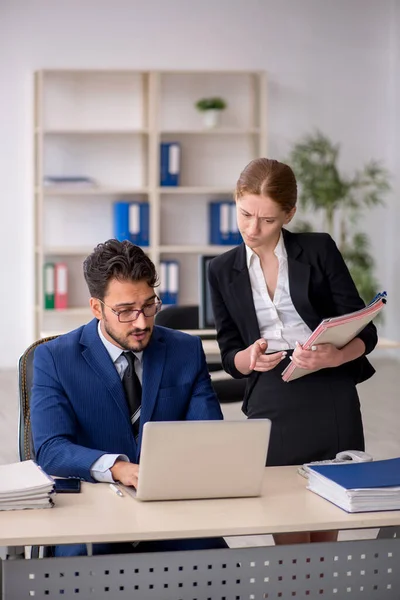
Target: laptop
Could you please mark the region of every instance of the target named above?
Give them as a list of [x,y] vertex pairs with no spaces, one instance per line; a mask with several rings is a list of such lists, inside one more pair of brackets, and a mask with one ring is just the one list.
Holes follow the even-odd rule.
[[237,421],[202,421],[146,422],[143,429],[138,488],[135,493],[133,488],[125,489],[141,501],[248,497],[260,495],[265,467],[271,428],[271,421],[267,419]]

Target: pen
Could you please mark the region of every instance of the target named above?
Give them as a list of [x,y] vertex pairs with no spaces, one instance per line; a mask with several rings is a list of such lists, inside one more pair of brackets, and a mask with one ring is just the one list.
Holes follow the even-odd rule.
[[114,491],[118,496],[123,497],[124,495],[120,489],[114,484],[109,484],[110,489]]

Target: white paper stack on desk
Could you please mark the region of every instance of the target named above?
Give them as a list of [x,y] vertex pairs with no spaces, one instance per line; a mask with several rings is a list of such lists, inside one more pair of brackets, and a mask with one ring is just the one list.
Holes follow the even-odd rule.
[[32,460],[4,465],[0,465],[0,510],[8,510],[42,508],[51,508],[54,504],[52,498],[54,487],[54,480],[50,477]]
[[391,459],[369,462],[352,462],[340,464],[313,466],[309,467],[308,489],[323,497],[348,512],[359,512],[393,510],[400,510],[400,458]]

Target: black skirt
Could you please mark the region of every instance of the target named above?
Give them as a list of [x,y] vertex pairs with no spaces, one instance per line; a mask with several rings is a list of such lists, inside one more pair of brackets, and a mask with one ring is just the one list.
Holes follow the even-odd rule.
[[267,466],[298,465],[309,461],[332,459],[339,452],[345,450],[364,450],[364,438],[359,399],[354,380],[345,366],[331,369],[324,369],[287,383],[282,380],[281,375],[289,360],[290,351],[287,357],[273,370],[259,374],[247,400],[246,415],[250,418],[269,418],[272,422],[271,436],[267,459]]

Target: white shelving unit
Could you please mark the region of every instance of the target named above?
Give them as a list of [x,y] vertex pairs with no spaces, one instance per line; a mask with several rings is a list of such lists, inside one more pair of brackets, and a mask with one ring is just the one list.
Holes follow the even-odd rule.
[[[264,72],[230,71],[179,72],[169,71],[46,71],[35,72],[35,113],[34,134],[35,156],[35,329],[36,337],[68,331],[91,318],[88,302],[88,293],[82,272],[82,262],[96,244],[113,237],[113,203],[118,200],[150,202],[150,246],[144,248],[159,270],[160,260],[174,259],[180,262],[180,282],[179,303],[198,303],[198,255],[224,253],[229,247],[208,244],[208,203],[213,200],[230,199],[239,173],[252,158],[266,154],[266,77]],[[43,267],[46,262],[65,262],[68,267],[68,308],[63,310],[44,309]],[[181,179],[179,187],[160,187],[160,142],[177,141],[181,144]],[[223,96],[229,106],[222,112],[220,127],[210,130],[202,128],[202,117],[195,108],[196,100],[207,96]],[[88,176],[97,182],[95,188],[44,186],[44,176]]]

